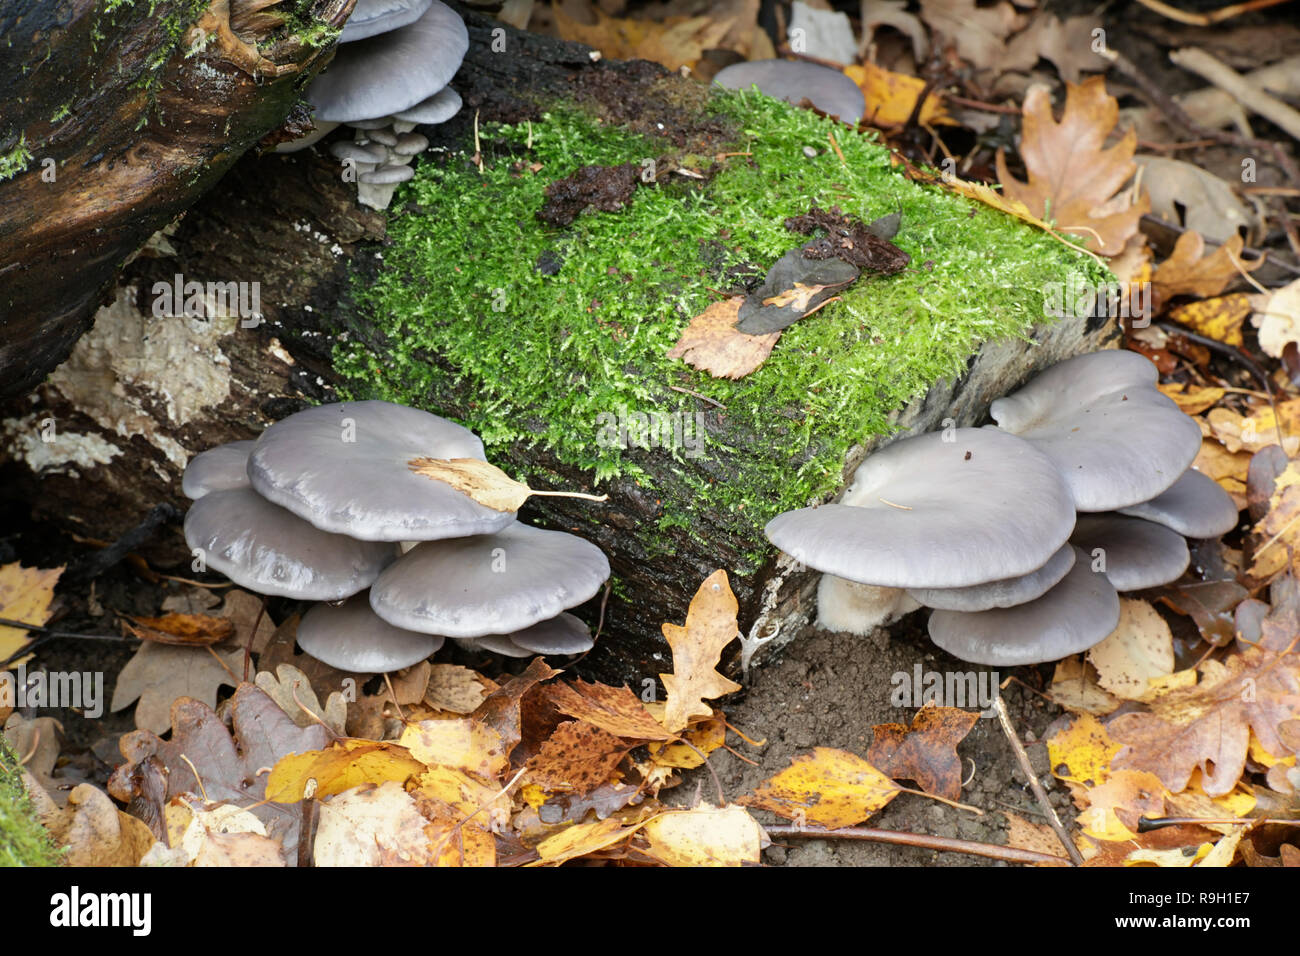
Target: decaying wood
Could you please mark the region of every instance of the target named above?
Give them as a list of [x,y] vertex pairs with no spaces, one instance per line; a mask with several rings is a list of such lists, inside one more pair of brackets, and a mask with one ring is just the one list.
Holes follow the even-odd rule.
[[90,320],[115,272],[142,243],[208,191],[250,147],[281,124],[297,99],[300,87],[328,58],[333,46],[311,47],[274,14],[295,15],[326,26],[343,23],[355,0],[284,0],[273,11],[249,12],[254,0],[186,0],[108,4],[100,0],[16,0],[0,11],[0,80],[6,103],[0,122],[0,154],[21,170],[0,185],[0,396],[16,395],[34,386],[65,357]]

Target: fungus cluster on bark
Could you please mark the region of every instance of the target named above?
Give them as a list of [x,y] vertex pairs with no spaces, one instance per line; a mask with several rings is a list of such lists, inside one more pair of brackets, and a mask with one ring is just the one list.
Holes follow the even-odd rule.
[[362,674],[396,670],[429,657],[448,639],[509,656],[582,653],[594,645],[586,625],[564,611],[593,597],[610,574],[608,560],[598,547],[575,535],[520,524],[515,513],[486,506],[451,485],[412,471],[410,462],[428,458],[485,460],[481,440],[468,429],[435,415],[384,401],[317,405],[270,426],[259,439],[218,446],[195,457],[184,472],[183,491],[194,500],[184,524],[186,541],[210,567],[260,594],[323,602],[305,613],[296,638],[304,651],[332,666]]
[[336,140],[329,148],[330,154],[355,170],[359,202],[376,209],[387,208],[397,185],[414,177],[411,160],[430,145],[427,138],[414,130],[419,124],[433,125],[449,121],[461,109],[461,97],[447,85],[459,68],[468,48],[468,33],[459,16],[439,0],[359,0],[338,39],[338,49],[333,61],[309,86],[304,96],[314,108],[312,133],[277,147],[283,153],[310,147],[343,124],[353,130],[353,140]]
[[1200,446],[1200,428],[1156,388],[1157,370],[1148,360],[1131,352],[1107,351],[1074,357],[1045,371],[1018,392],[991,403],[992,426],[952,429],[899,440],[864,461],[839,503],[785,512],[766,525],[767,538],[792,557],[823,573],[818,596],[820,626],[860,634],[924,605],[934,609],[928,624],[932,641],[961,660],[996,666],[1042,663],[1086,650],[1106,638],[1119,622],[1118,592],[1150,588],[1178,579],[1189,565],[1185,535],[1204,539],[1227,533],[1238,521],[1232,499],[1215,482],[1189,468]]

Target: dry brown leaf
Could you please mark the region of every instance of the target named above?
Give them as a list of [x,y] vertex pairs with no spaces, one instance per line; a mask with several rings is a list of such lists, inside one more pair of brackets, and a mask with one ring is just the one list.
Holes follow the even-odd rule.
[[501,512],[515,512],[532,496],[572,497],[595,501],[606,501],[609,495],[598,496],[582,493],[535,490],[509,477],[504,471],[485,461],[471,458],[441,459],[418,457],[408,461],[408,468],[414,473],[449,485],[485,506]]
[[693,717],[711,717],[714,709],[703,701],[740,690],[741,686],[715,671],[723,648],[738,636],[737,612],[738,604],[730,587],[726,572],[720,569],[709,576],[698,589],[689,606],[685,626],[664,623],[661,629],[673,653],[673,674],[659,674],[667,693],[664,726],[673,733],[685,729]]
[[989,5],[979,5],[976,0],[921,0],[920,17],[949,43],[954,43],[960,56],[980,69],[995,67],[1004,54],[1007,37],[1024,25],[1024,19],[1011,4],[1003,0]]
[[322,706],[305,674],[290,664],[279,664],[274,675],[263,670],[255,676],[255,684],[272,698],[298,726],[304,727],[321,720],[337,734],[343,735],[345,731],[347,705],[343,694],[337,691],[329,695],[326,704]]
[[[1204,255],[1205,241],[1198,232],[1187,230],[1180,236],[1170,256],[1155,269],[1151,279],[1156,299],[1155,307],[1158,312],[1161,304],[1178,295],[1192,295],[1203,299],[1218,295],[1244,272],[1249,273],[1264,262],[1262,257],[1252,261],[1242,260],[1243,239],[1234,234],[1208,255]],[[1239,321],[1236,344],[1240,344]]]
[[1105,70],[1109,63],[1093,51],[1093,31],[1101,27],[1101,19],[1091,16],[1070,17],[1064,20],[1049,14],[1041,14],[1007,43],[1004,56],[997,62],[998,70],[1027,72],[1033,68],[1040,57],[1054,64],[1062,78],[1071,83],[1078,83],[1081,71],[1097,72]]
[[[235,629],[235,643],[242,647],[248,645],[251,636],[251,653],[261,654],[275,635],[276,627],[269,614],[264,613],[264,599],[249,592],[235,588],[227,592],[221,607],[221,615],[231,621]],[[256,622],[256,632],[252,631]]]
[[961,794],[962,762],[956,751],[956,746],[970,731],[979,719],[979,713],[928,704],[915,713],[910,727],[902,724],[890,723],[873,726],[873,741],[867,755],[867,760],[890,778],[914,780],[924,792],[955,801]]
[[1038,866],[1070,866],[1070,861],[1062,855],[1061,843],[1052,828],[1046,824],[1036,824],[1013,812],[1002,811],[1008,822],[1007,846],[1014,848],[1048,855],[1062,857],[1058,863],[1042,862],[1032,864]]
[[1059,705],[1071,711],[1099,715],[1109,714],[1120,706],[1121,701],[1100,687],[1098,683],[1096,670],[1083,658],[1073,656],[1058,662],[1049,691],[1050,698]]
[[1101,255],[1117,255],[1137,230],[1140,217],[1150,207],[1145,195],[1133,204],[1116,195],[1135,172],[1136,133],[1130,128],[1112,148],[1103,147],[1118,118],[1118,101],[1106,93],[1104,80],[1098,75],[1079,85],[1067,84],[1066,103],[1060,123],[1053,118],[1050,94],[1043,87],[1032,87],[1025,99],[1023,129],[1020,151],[1029,177],[1025,183],[1010,175],[1001,149],[996,159],[998,177],[1007,198],[1024,203],[1033,216],[1052,221],[1060,232],[1072,234]]
[[243,651],[238,649],[184,647],[145,642],[123,668],[118,677],[110,707],[115,712],[138,700],[135,715],[135,727],[160,734],[170,729],[170,708],[177,699],[190,698],[215,708],[218,687],[238,685],[243,666]]
[[[682,741],[663,744],[653,743],[648,746],[652,761],[657,765],[685,769],[692,769],[703,764],[706,757],[725,744],[726,722],[721,711],[715,710],[712,718],[694,723],[682,735]],[[661,720],[665,705],[660,703],[647,704],[647,709]]]
[[549,792],[566,792],[587,793],[610,780],[619,763],[635,743],[624,740],[583,721],[574,720],[563,722],[543,744],[539,752],[529,760],[526,779]]
[[[1270,753],[1282,753],[1276,726],[1300,711],[1300,655],[1293,649],[1284,655],[1253,646],[1220,662],[1212,659],[1200,664],[1201,682],[1196,686],[1173,690],[1150,703],[1151,713],[1127,713],[1109,724],[1110,737],[1128,746],[1114,760],[1113,767],[1150,770],[1175,794],[1186,788],[1194,770],[1200,768],[1206,793],[1213,798],[1231,792],[1244,770],[1251,730]],[[1283,627],[1282,622],[1269,620],[1264,627]]]
[[890,802],[900,791],[896,784],[867,761],[849,752],[818,746],[812,753],[797,756],[789,767],[765,782],[751,795],[739,800],[742,804],[767,810],[793,820],[799,825],[813,825],[830,828],[851,826],[861,822]]
[[433,664],[424,696],[425,702],[436,709],[461,714],[471,714],[495,688],[494,684],[487,686],[485,679],[472,670],[458,665],[442,664]]
[[680,358],[693,367],[717,378],[739,379],[757,370],[766,360],[781,335],[780,331],[759,335],[749,335],[735,329],[741,304],[745,301],[744,296],[736,296],[721,302],[715,302],[694,318],[683,332],[677,343],[667,354],[668,358]]
[[48,817],[44,821],[58,843],[67,847],[66,864],[73,867],[103,867],[136,866],[155,842],[154,835],[142,821],[119,810],[107,794],[90,784],[79,784],[69,793],[66,808]]
[[673,739],[677,735],[669,731],[649,713],[640,699],[626,686],[618,688],[576,680],[572,685],[555,683],[547,688],[546,692],[553,705],[564,714],[581,719],[616,736],[635,740],[658,741]]
[[235,631],[233,623],[226,619],[206,615],[172,613],[159,617],[125,617],[124,628],[140,640],[176,646],[203,647],[219,643],[234,637]]
[[[36,625],[43,625],[49,620],[54,588],[64,567],[49,569],[23,568],[17,562],[0,566],[0,617],[27,622]],[[0,660],[7,659],[27,643],[29,631],[0,624]],[[9,666],[17,666],[30,660],[30,654],[16,659]]]
[[433,865],[449,867],[494,867],[497,859],[496,844],[491,832],[483,826],[481,821],[467,821],[466,815],[462,810],[431,795],[425,790],[416,790],[410,794],[418,812],[428,821],[424,829],[432,851]]

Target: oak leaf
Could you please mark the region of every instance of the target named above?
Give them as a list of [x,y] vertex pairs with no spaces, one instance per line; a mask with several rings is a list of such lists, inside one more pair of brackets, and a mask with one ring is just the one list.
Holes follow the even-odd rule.
[[116,712],[136,701],[135,727],[161,734],[171,726],[170,712],[174,702],[183,698],[192,698],[211,707],[215,707],[218,688],[223,685],[236,685],[243,666],[243,652],[239,649],[176,646],[145,641],[119,673],[109,710]]
[[659,675],[668,693],[663,721],[665,728],[674,733],[685,729],[694,717],[711,717],[714,709],[703,701],[740,690],[741,686],[715,671],[723,648],[738,636],[738,604],[729,584],[726,571],[720,569],[705,579],[689,605],[685,627],[664,622],[661,629],[673,653],[673,673]]
[[1150,208],[1146,195],[1131,203],[1125,195],[1116,195],[1137,169],[1133,159],[1137,141],[1136,131],[1129,129],[1118,143],[1108,149],[1102,147],[1118,118],[1118,101],[1107,94],[1103,78],[1095,76],[1078,85],[1067,83],[1066,102],[1060,123],[1053,119],[1050,95],[1044,87],[1032,87],[1025,99],[1021,153],[1029,178],[1023,183],[1009,173],[1002,150],[996,156],[998,178],[1008,199],[1024,203],[1032,215],[1053,222],[1059,231],[1073,234],[1101,255],[1117,255],[1136,231],[1142,214]]

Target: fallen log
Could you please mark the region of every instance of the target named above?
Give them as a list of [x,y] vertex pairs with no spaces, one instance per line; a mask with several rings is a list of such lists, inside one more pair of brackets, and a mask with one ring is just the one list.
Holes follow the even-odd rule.
[[[697,584],[718,567],[729,569],[745,634],[793,636],[809,615],[814,577],[778,558],[761,533],[772,514],[835,495],[858,462],[890,432],[979,423],[991,402],[1049,363],[1108,343],[1113,322],[1045,316],[1045,285],[1072,277],[1101,282],[1106,274],[1090,261],[995,211],[905,180],[871,138],[752,94],[712,97],[702,86],[649,64],[597,62],[585,47],[523,34],[469,12],[471,50],[454,83],[467,104],[456,121],[427,130],[434,147],[386,217],[358,206],[337,165],[320,152],[243,158],[209,195],[126,269],[114,302],[47,384],[2,412],[11,493],[90,537],[112,539],[162,501],[184,506],[177,479],[189,456],[220,442],[247,437],[310,402],[372,396],[401,400],[462,421],[484,436],[490,460],[532,486],[609,492],[608,504],[534,498],[520,517],[587,536],[609,554],[615,575],[602,641],[580,667],[593,678],[634,685],[669,668],[660,623],[682,620]],[[735,381],[707,376],[666,354],[693,316],[729,294],[755,285],[782,252],[805,241],[781,224],[816,201],[868,219],[902,209],[898,244],[911,255],[911,266],[893,277],[862,277],[835,303],[789,328],[759,371]],[[628,163],[653,172],[608,211],[587,210],[566,226],[538,221],[549,188],[586,164],[611,169]],[[209,283],[257,289],[259,308],[217,307]],[[192,281],[204,306],[193,316],[168,317]],[[179,533],[151,558],[189,562]],[[595,624],[599,601],[580,612]]]

